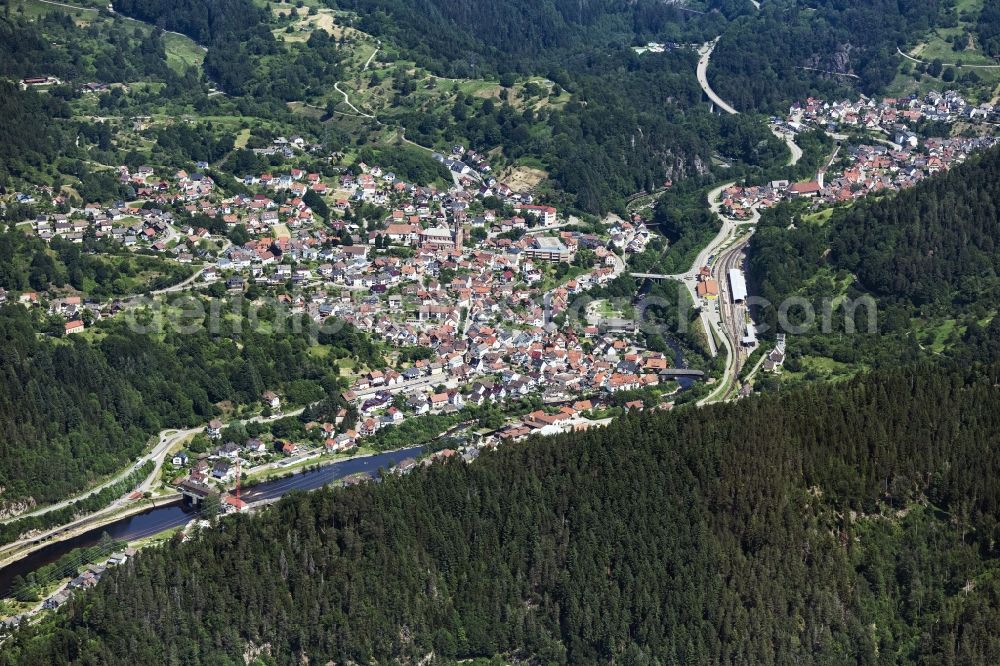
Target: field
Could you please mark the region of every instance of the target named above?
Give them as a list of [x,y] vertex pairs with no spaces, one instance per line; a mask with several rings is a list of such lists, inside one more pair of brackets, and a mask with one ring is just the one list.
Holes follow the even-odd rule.
[[827,207],[817,211],[804,214],[802,217],[803,222],[807,222],[820,225],[825,225],[832,216],[834,209],[833,207]]
[[32,18],[44,15],[55,11],[72,13],[77,24],[84,25],[97,16],[97,9],[92,2],[75,2],[71,0],[58,4],[41,0],[14,0],[10,3],[14,14]]
[[[1000,63],[980,52],[975,36],[975,23],[985,0],[957,0],[955,4],[956,24],[952,27],[940,27],[935,29],[920,42],[906,52],[913,58],[928,63],[938,60],[946,67],[953,67],[958,82],[948,84],[939,78],[919,74],[916,70],[917,63],[900,56],[900,73],[889,86],[889,93],[899,95],[951,87],[963,90],[976,101],[990,101],[1000,99]],[[973,72],[980,82],[962,81]]]
[[516,166],[507,168],[501,175],[500,180],[508,184],[514,191],[531,191],[547,178],[548,174],[544,170],[529,166]]
[[239,131],[234,141],[234,147],[238,149],[245,148],[249,140],[251,132],[249,128],[246,128]]
[[189,67],[194,67],[200,69],[205,57],[205,50],[188,37],[174,33],[166,33],[163,38],[168,63],[172,69],[180,73]]

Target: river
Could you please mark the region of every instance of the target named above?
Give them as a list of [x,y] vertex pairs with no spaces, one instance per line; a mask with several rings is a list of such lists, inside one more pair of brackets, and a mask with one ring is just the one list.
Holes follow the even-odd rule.
[[[196,509],[180,501],[164,504],[90,530],[68,539],[51,543],[0,569],[0,598],[10,593],[13,579],[18,576],[24,576],[40,567],[54,562],[73,549],[96,545],[105,532],[114,540],[134,541],[186,523],[196,516]],[[381,469],[389,468],[407,458],[416,457],[423,448],[418,446],[400,450],[344,460],[286,478],[279,478],[250,487],[240,493],[243,500],[251,502],[277,498],[289,492],[314,490],[334,481],[359,473],[366,473],[373,476]]]
[[[683,356],[683,351],[680,344],[674,335],[666,333],[662,336],[673,353],[673,363],[675,368],[687,368],[689,367]],[[651,279],[646,278],[642,282],[639,287],[633,300],[633,305],[638,305],[652,289],[653,283]],[[690,377],[679,377],[674,380],[679,384],[681,391],[683,391],[691,388],[696,380]]]

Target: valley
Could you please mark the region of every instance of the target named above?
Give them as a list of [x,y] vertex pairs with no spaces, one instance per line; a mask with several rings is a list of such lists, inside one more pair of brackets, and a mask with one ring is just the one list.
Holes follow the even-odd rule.
[[[997,68],[988,2],[804,3],[799,0],[653,2],[330,0],[118,0],[2,0],[0,15],[0,329],[4,342],[0,402],[0,663],[290,663],[294,662],[465,663],[816,663],[840,654],[862,661],[991,663],[992,487],[970,463],[993,436],[996,256]],[[817,407],[827,402],[867,416],[866,426]],[[740,598],[763,609],[744,617]],[[924,412],[940,403],[939,428]]]

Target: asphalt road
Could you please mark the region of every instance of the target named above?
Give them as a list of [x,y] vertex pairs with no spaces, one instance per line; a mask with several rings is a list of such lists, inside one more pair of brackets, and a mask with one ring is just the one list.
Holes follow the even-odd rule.
[[[166,453],[178,440],[201,430],[202,428],[187,430],[165,430],[159,435],[157,443],[149,452],[142,456],[134,463],[107,481],[84,492],[59,502],[7,518],[0,522],[7,523],[23,518],[43,515],[50,512],[64,508],[75,502],[85,499],[103,490],[120,482],[148,461],[153,460],[157,462],[156,467],[150,477],[143,481],[136,489],[143,492],[149,489],[151,479],[157,475]],[[120,505],[121,498],[112,503],[111,508]]]
[[707,70],[712,52],[719,39],[718,37],[713,40],[702,45],[698,52],[699,54],[699,59],[696,72],[698,81],[702,89],[713,103],[718,107],[727,113],[737,115],[738,111],[726,102],[714,92],[708,83],[707,78]]

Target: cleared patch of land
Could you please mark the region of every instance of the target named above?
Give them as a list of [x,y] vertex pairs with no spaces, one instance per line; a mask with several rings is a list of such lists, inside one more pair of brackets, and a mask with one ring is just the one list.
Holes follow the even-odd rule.
[[284,224],[278,224],[272,226],[272,230],[276,238],[281,239],[279,238],[291,239],[291,234],[289,228]]
[[501,182],[505,183],[515,191],[529,191],[534,189],[540,183],[549,176],[544,170],[538,168],[527,166],[514,166],[504,170],[499,179]]
[[165,33],[163,37],[167,61],[171,68],[180,73],[190,67],[201,68],[205,58],[205,50],[188,37],[174,33]]

